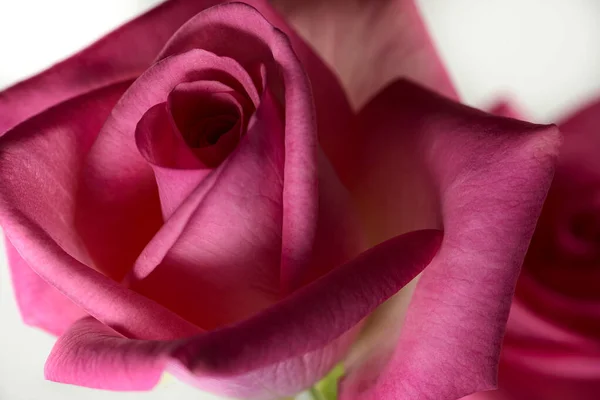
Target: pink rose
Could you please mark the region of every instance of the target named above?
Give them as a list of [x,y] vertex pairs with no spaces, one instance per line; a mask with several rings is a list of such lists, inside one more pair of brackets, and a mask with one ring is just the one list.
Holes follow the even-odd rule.
[[[400,77],[411,77],[430,87],[439,85],[449,97],[455,95],[411,2],[397,1],[384,11],[411,23],[394,24],[369,38],[389,50],[364,55],[380,57],[384,72],[370,76],[341,36],[339,60],[359,77],[360,87],[346,77],[343,91],[335,76],[264,1],[215,5],[219,1],[170,0],[47,71],[0,93],[0,215],[18,300],[25,321],[60,336],[45,366],[48,379],[111,390],[151,389],[165,370],[203,389],[228,396],[263,399],[292,395],[310,386],[344,357],[367,316],[422,272],[401,332],[390,347],[349,368],[340,396],[347,399],[456,398],[494,385],[502,336],[516,280],[553,173],[560,136],[556,128],[496,117],[461,105]],[[406,57],[407,51],[391,50],[392,38],[403,28],[402,50],[413,39],[421,58]],[[427,63],[429,73],[416,74]]]
[[[500,365],[500,390],[496,395],[505,400],[526,400],[530,399],[561,400],[565,399],[596,400],[600,391],[600,160],[598,156],[600,149],[600,102],[596,101],[565,119],[559,125],[565,136],[555,176],[527,257],[524,270],[519,280],[514,303],[512,307]],[[508,103],[501,108],[496,108],[494,112],[513,115],[522,114]]]

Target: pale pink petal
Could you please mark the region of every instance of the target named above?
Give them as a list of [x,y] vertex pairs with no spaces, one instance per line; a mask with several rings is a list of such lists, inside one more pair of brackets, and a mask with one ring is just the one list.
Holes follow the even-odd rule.
[[357,107],[361,107],[370,98],[396,78],[402,77],[411,79],[448,96],[456,97],[456,93],[446,71],[437,54],[414,0],[381,0],[375,1],[353,0],[274,0],[273,3],[316,51],[332,68],[340,78],[352,103]]
[[[354,169],[348,175],[351,189],[360,201],[364,218],[369,221],[373,234],[393,234],[420,219],[421,224],[436,223],[435,214],[420,214],[407,207],[418,199],[435,205],[437,199],[445,234],[441,250],[423,274],[411,302],[397,347],[390,361],[375,382],[360,382],[360,370],[345,381],[345,399],[378,399],[418,398],[441,400],[453,400],[477,391],[491,389],[495,386],[500,346],[517,277],[538,216],[552,178],[560,137],[556,127],[534,125],[510,119],[495,117],[452,102],[406,81],[399,81],[380,94],[362,111],[360,123],[352,140],[356,146]],[[413,181],[402,180],[409,172],[413,172]],[[403,213],[408,208],[413,215]]]
[[407,234],[390,240],[368,251],[309,285],[295,292],[283,301],[251,318],[234,325],[183,340],[160,342],[127,340],[92,320],[83,320],[59,340],[47,363],[46,376],[52,380],[100,388],[126,390],[147,389],[156,384],[160,373],[169,359],[169,370],[182,378],[214,392],[236,397],[271,399],[293,394],[309,386],[337,362],[349,344],[353,330],[361,320],[383,301],[398,291],[428,264],[438,248],[441,234],[436,231],[421,231]]

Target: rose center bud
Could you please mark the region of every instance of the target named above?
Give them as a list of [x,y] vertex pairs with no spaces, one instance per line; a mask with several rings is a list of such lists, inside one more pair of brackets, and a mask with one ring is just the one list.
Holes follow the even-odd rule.
[[189,146],[193,148],[201,148],[216,145],[220,138],[230,132],[237,124],[238,120],[235,116],[225,115],[220,115],[213,117],[209,117],[198,122],[194,128],[189,132],[184,132],[183,135]]
[[167,102],[175,129],[201,163],[208,167],[214,167],[220,164],[236,147],[246,128],[247,116],[254,111],[252,104],[246,97],[225,84],[215,81],[199,81],[201,82],[182,83],[176,86],[170,94]]

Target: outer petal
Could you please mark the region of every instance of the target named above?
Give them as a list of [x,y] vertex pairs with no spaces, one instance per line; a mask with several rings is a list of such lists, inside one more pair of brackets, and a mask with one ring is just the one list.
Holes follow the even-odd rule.
[[156,383],[162,370],[168,368],[183,378],[213,392],[243,398],[270,399],[293,394],[309,386],[332,367],[346,348],[353,336],[352,329],[379,304],[400,289],[428,264],[439,247],[440,233],[435,231],[420,231],[394,238],[364,253],[356,259],[341,266],[310,285],[299,290],[275,306],[243,322],[185,340],[158,342],[127,340],[92,320],[83,320],[59,340],[47,363],[46,376],[52,380],[107,389],[131,390],[151,388]]
[[[75,201],[79,173],[85,156],[107,114],[130,82],[126,82],[101,89],[73,99],[50,109],[13,129],[0,138],[0,223],[6,235],[24,262],[12,268],[29,267],[42,278],[64,294],[84,311],[112,327],[133,337],[171,338],[199,331],[157,305],[126,289],[95,270],[98,266],[90,260],[85,244],[81,242],[74,227]],[[41,327],[52,329],[51,325],[60,321],[49,321]],[[33,280],[21,288],[31,289]],[[44,290],[40,293],[55,294],[52,290]],[[14,276],[32,276],[21,272]],[[52,302],[57,299],[50,297],[44,301]],[[156,324],[161,318],[165,324]]]
[[414,0],[381,0],[375,1],[353,0],[308,0],[304,1],[284,0],[274,0],[273,3],[300,33],[327,62],[341,79],[351,101],[355,106],[360,107],[370,98],[392,81],[400,77],[409,78],[448,96],[455,97],[456,93],[431,41]]
[[72,323],[87,315],[83,310],[36,274],[22,258],[12,244],[6,239],[5,244],[16,300],[24,322],[29,325],[39,327],[55,335],[60,335],[66,331]]
[[400,81],[386,90],[363,110],[359,129],[353,139],[356,144],[354,179],[348,181],[362,205],[364,218],[370,221],[373,232],[390,234],[407,226],[407,217],[395,210],[404,210],[411,198],[426,195],[419,186],[411,186],[401,179],[409,171],[422,171],[422,177],[429,177],[428,192],[438,196],[445,233],[441,250],[422,276],[412,300],[396,351],[375,385],[355,386],[360,373],[348,378],[344,398],[377,399],[418,398],[441,400],[459,398],[475,391],[494,388],[501,342],[515,285],[532,232],[551,180],[560,138],[557,128],[549,126],[538,126],[488,115],[454,103],[407,82]]
[[[128,85],[127,81],[75,99],[60,106],[51,109],[14,129],[0,139],[0,178],[1,196],[9,202],[3,203],[2,214],[15,209],[21,209],[71,255],[84,262],[88,261],[87,250],[78,238],[73,225],[73,215],[75,208],[73,201],[77,183],[77,174],[84,156],[94,139],[98,129],[116,101]],[[7,239],[7,248],[11,273],[15,288],[17,301],[26,322],[59,335],[67,328],[68,324],[83,316],[83,311],[42,279],[33,271],[25,260],[29,248],[21,249],[21,255]],[[9,238],[11,233],[3,221],[2,225]]]

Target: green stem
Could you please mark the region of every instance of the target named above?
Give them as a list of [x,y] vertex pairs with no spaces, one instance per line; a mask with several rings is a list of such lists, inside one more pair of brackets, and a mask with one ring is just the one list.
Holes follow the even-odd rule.
[[327,400],[320,391],[318,391],[315,387],[311,387],[309,390],[309,392],[313,398],[315,400]]

